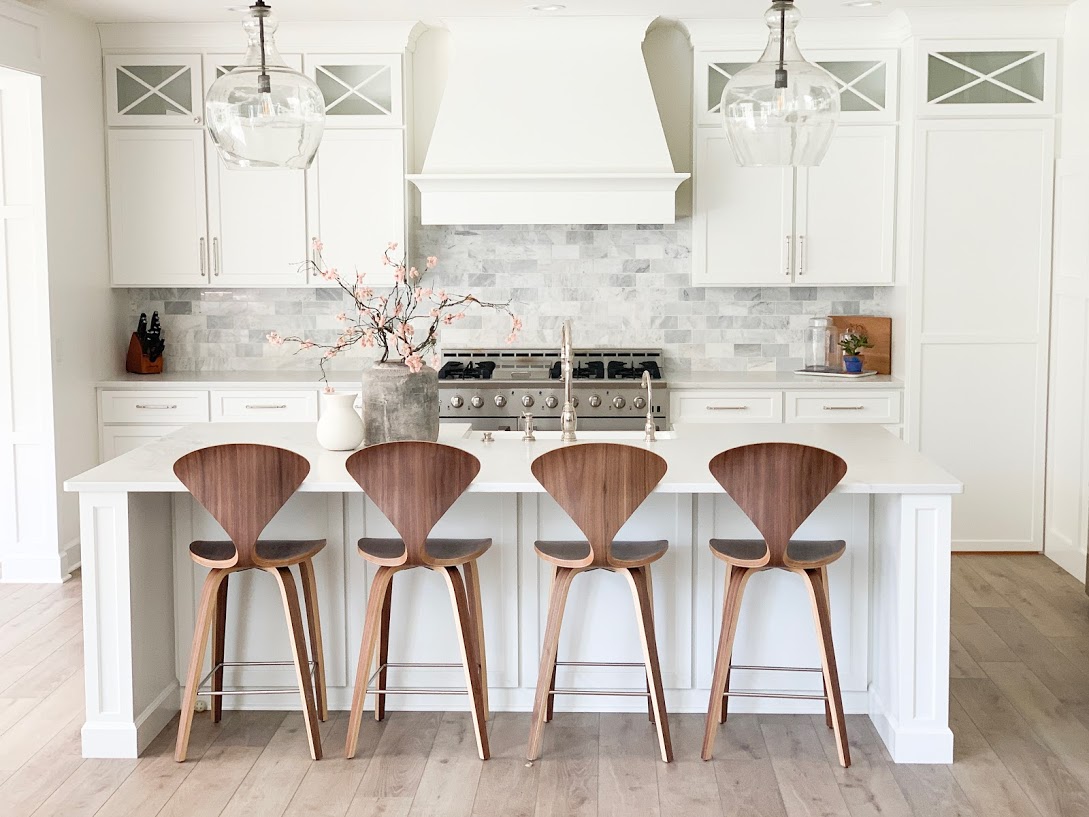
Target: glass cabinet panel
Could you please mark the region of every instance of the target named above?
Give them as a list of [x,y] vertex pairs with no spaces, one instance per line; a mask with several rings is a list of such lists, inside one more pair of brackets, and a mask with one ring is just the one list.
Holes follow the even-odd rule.
[[918,90],[922,114],[926,116],[1000,116],[1019,115],[1046,116],[1055,112],[1055,70],[1057,62],[1056,42],[1052,40],[1024,40],[986,41],[987,48],[978,48],[982,44],[970,40],[952,41],[931,41],[920,45],[919,64],[925,67]]
[[162,56],[135,55],[131,56],[107,56],[105,60],[108,121],[110,125],[155,126],[175,127],[201,124],[202,110],[200,57],[170,55]]
[[308,70],[320,89],[325,101],[328,127],[366,127],[400,125],[402,121],[401,102],[401,76],[400,57],[395,55],[320,55],[308,58]]

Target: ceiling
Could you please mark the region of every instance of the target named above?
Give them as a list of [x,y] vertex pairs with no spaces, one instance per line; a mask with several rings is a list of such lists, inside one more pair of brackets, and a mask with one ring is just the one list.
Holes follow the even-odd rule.
[[[436,20],[446,17],[473,16],[515,16],[543,14],[529,9],[530,5],[550,0],[268,0],[281,20],[329,21],[412,20]],[[23,0],[31,5],[63,8],[98,22],[201,22],[237,20],[249,0]],[[769,0],[555,0],[565,4],[566,9],[552,14],[583,15],[645,15],[675,18],[729,18],[758,16],[770,4]],[[885,0],[874,8],[846,7],[842,0],[798,0],[799,9],[810,16],[883,15],[899,8],[933,6],[1066,5],[1068,0],[924,0]]]

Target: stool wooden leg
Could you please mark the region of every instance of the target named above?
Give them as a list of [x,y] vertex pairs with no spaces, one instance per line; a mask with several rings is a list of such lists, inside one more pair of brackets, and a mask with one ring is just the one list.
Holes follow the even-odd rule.
[[554,688],[554,673],[563,614],[569,590],[574,577],[580,571],[572,568],[556,568],[551,591],[545,632],[542,644],[542,650],[527,753],[527,759],[533,761],[539,757],[544,725],[548,710],[548,702],[551,697],[550,690]]
[[293,658],[304,712],[304,718],[311,756],[315,760],[322,759],[322,748],[313,686],[308,663],[308,654],[298,592],[294,577],[289,568],[281,567],[266,570],[275,577],[279,585],[289,628]]
[[[218,588],[215,603],[215,618],[212,636],[212,667],[218,667],[224,662],[227,603],[229,574],[224,574]],[[211,701],[211,715],[214,723],[219,723],[222,718],[222,710],[223,698],[219,695],[213,695]],[[214,672],[211,681],[213,692],[222,692],[224,671],[221,667]]]
[[198,608],[185,688],[182,702],[175,753],[175,760],[182,763],[186,758],[198,687],[210,630],[213,620],[216,600],[220,584],[226,577],[228,570],[212,569],[205,580]]
[[[554,692],[556,683],[556,667],[554,662],[551,674],[549,689],[549,694],[547,700],[545,722],[551,722],[554,715],[554,707],[555,697],[552,693]],[[556,579],[556,575],[559,568],[553,565],[552,570],[552,579],[550,587],[550,595],[551,589],[555,587]],[[648,693],[649,691],[649,682],[648,684]]]
[[353,758],[356,753],[372,659],[379,630],[381,613],[388,585],[397,569],[383,566],[377,569],[371,585],[359,655],[346,741],[345,754],[346,758]]
[[809,588],[820,649],[825,682],[828,693],[828,703],[830,707],[840,763],[845,768],[850,766],[850,754],[847,739],[840,687],[832,637],[827,591],[822,569],[809,569],[803,574]]
[[732,658],[732,651],[744,588],[753,571],[750,569],[731,566],[728,576],[728,583],[724,599],[721,630],[710,694],[703,746],[701,755],[704,760],[710,760],[713,755],[713,748],[723,700]]
[[[647,591],[649,599],[650,613],[653,621],[653,588],[652,577],[650,571],[650,565],[641,568],[645,571],[647,580]],[[649,674],[646,679],[646,687],[648,695],[647,705],[648,707],[648,721],[654,723],[654,708],[651,691],[651,680]]]
[[488,695],[488,680],[484,629],[478,567],[475,560],[466,563],[463,567],[472,625],[478,666],[480,670],[484,717],[486,721],[490,718],[490,711]]
[[633,594],[640,637],[642,645],[647,674],[651,682],[651,700],[662,760],[667,763],[672,761],[673,756],[657,647],[648,585],[649,577],[645,568],[635,568],[619,571],[626,575]]
[[[732,663],[732,654],[728,658],[726,673],[726,680],[723,688],[723,692],[719,717],[719,725],[727,723],[729,696],[727,694],[730,688],[730,680],[731,670],[729,665]],[[731,567],[728,563],[726,566],[725,587],[727,592],[730,585],[730,575]]]
[[328,710],[324,655],[317,593],[316,578],[312,560],[308,559],[299,564],[307,622],[309,630],[310,649],[315,666],[314,681],[314,691],[319,719],[324,722],[328,719]]
[[[387,687],[388,670],[384,667],[388,661],[389,651],[389,637],[392,600],[393,581],[391,576],[391,581],[387,584],[381,610],[381,614],[377,645],[377,663],[379,668],[376,680],[376,689],[384,691]],[[386,695],[376,694],[375,699],[374,716],[376,721],[381,721],[385,718],[386,706]]]
[[481,760],[489,760],[490,752],[484,708],[481,670],[477,657],[477,652],[473,645],[475,637],[469,603],[462,574],[456,567],[438,568],[444,575],[450,592],[454,613],[454,618],[471,702],[473,723],[478,747],[478,753]]
[[[823,683],[826,697],[824,704],[826,719],[826,727],[832,729],[834,725],[831,714],[831,708],[829,703],[832,693],[828,687],[827,683]],[[830,621],[830,594],[826,567],[822,567],[820,571],[824,585],[826,597],[829,604],[829,623]]]

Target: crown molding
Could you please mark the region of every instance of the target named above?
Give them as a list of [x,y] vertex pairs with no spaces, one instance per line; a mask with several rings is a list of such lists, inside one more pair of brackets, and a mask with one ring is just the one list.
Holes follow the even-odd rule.
[[[276,33],[277,46],[282,52],[327,53],[399,53],[412,50],[424,27],[416,21],[396,22],[281,22]],[[104,52],[149,51],[175,53],[199,51],[244,52],[245,38],[240,23],[100,23],[98,27]]]

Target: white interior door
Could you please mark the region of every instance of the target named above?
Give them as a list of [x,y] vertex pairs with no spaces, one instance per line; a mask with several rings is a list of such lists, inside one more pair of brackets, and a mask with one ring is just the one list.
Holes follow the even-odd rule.
[[[382,255],[390,242],[397,242],[404,248],[405,222],[404,136],[401,130],[343,130],[326,130],[314,167],[309,173],[309,223],[312,238],[320,238],[324,245],[323,256],[326,266],[337,268],[343,276],[365,272],[368,285],[386,286],[393,283],[391,268],[381,265]],[[313,275],[311,283],[322,285],[328,283]],[[418,259],[410,259],[410,263],[418,263]]]
[[839,127],[825,158],[818,167],[798,171],[796,215],[796,283],[818,285],[832,284],[849,285],[893,284],[896,156],[896,125],[859,126]]
[[204,132],[198,129],[115,129],[108,132],[110,234],[112,281],[116,286],[157,286],[193,287],[208,284],[208,263]]
[[1054,137],[1053,120],[997,120],[928,121],[917,124],[913,251],[914,313],[919,340],[917,378],[908,392],[917,400],[917,437],[922,452],[964,482],[965,492],[953,501],[953,544],[957,550],[1040,551],[1043,547],[1043,524]]
[[719,128],[701,128],[696,140],[693,284],[709,286],[774,285],[790,284],[793,279],[793,198],[794,174],[791,168],[742,168],[737,165],[727,135]]
[[[0,69],[0,579],[7,581],[58,581],[57,491],[53,426],[49,295],[46,247],[41,95],[40,78],[8,69]],[[46,574],[47,564],[53,575]]]

